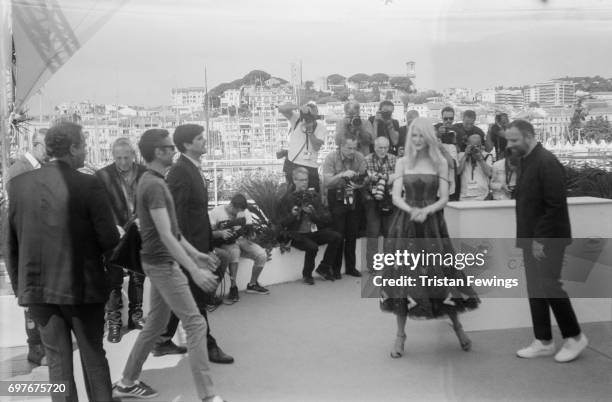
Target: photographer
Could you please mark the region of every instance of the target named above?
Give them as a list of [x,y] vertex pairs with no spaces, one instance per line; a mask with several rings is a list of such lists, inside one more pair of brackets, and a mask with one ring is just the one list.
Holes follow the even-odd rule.
[[460,178],[460,201],[469,200],[485,200],[489,193],[489,182],[492,172],[492,155],[485,152],[482,148],[482,139],[477,133],[469,137],[465,152],[459,154],[458,174]]
[[345,117],[341,120],[337,122],[335,136],[336,145],[340,146],[343,139],[348,136],[355,138],[357,141],[357,150],[364,156],[370,153],[370,148],[374,138],[372,125],[369,120],[360,118],[360,104],[355,101],[350,101],[344,104]]
[[512,148],[506,148],[503,159],[497,160],[492,166],[492,175],[490,185],[493,200],[503,200],[514,199],[514,194],[518,173],[518,166],[520,162],[520,158]]
[[[288,232],[288,236],[292,241],[292,246],[305,252],[303,271],[303,280],[305,284],[314,285],[312,274],[315,267],[315,259],[320,245],[327,244],[326,250],[323,259],[315,271],[326,280],[333,280],[334,263],[336,264],[336,255],[341,252],[342,236],[338,233],[327,227],[331,222],[330,214],[323,205],[319,196],[314,189],[308,187],[308,171],[302,167],[296,167],[292,173],[295,190],[287,193],[280,201],[280,208],[285,216],[281,223],[282,229]],[[339,271],[340,265],[336,269]]]
[[495,150],[495,159],[498,160],[502,158],[507,145],[507,141],[505,137],[505,132],[509,124],[509,119],[507,113],[498,113],[495,117],[495,124],[491,125],[488,131],[487,136],[487,142],[492,144]]
[[295,105],[291,104],[286,104],[278,107],[279,112],[289,120],[290,127],[289,136],[289,149],[285,152],[281,151],[276,154],[278,158],[286,157],[283,169],[285,173],[287,184],[292,183],[292,173],[293,169],[299,166],[305,167],[308,171],[309,175],[309,187],[312,187],[319,191],[320,185],[318,170],[318,153],[325,140],[327,133],[327,129],[323,121],[317,121],[323,118],[318,113],[318,109],[315,103],[309,103],[299,108]]
[[366,216],[366,231],[367,235],[366,258],[366,264],[370,272],[374,254],[378,252],[378,246],[379,236],[383,236],[387,233],[391,214],[393,210],[393,205],[389,189],[391,182],[389,176],[395,172],[396,156],[392,154],[388,153],[389,147],[389,140],[385,137],[379,137],[375,139],[374,153],[365,156],[369,178],[369,184],[367,187],[369,191],[364,192]]
[[[436,129],[437,135],[441,143],[441,146],[453,160],[453,164],[454,170],[458,172],[457,168],[458,164],[457,134],[453,127],[455,112],[453,108],[449,106],[445,106],[441,111],[442,122],[434,125]],[[449,201],[455,201],[459,200],[460,188],[459,186],[455,186],[455,191],[449,194]],[[455,178],[457,182],[459,182],[459,178],[457,175]]]
[[[342,235],[344,239],[344,246],[345,270],[346,274],[357,277],[362,276],[356,268],[356,242],[358,234],[362,204],[360,190],[364,185],[367,174],[367,164],[364,156],[357,151],[357,138],[350,136],[343,136],[341,142],[340,149],[327,155],[323,165],[323,173],[328,202],[334,224],[334,230]],[[335,279],[341,279],[340,269],[342,261],[342,253],[337,252],[333,275]]]
[[[399,144],[399,130],[400,128],[398,120],[391,118],[394,110],[394,103],[388,100],[380,102],[379,109],[375,116],[371,116],[369,120],[373,128],[373,132],[377,138],[380,137],[386,137],[389,143],[389,153],[397,156],[398,146],[402,145],[404,144]],[[374,144],[372,144],[369,153],[374,153]]]
[[462,117],[462,122],[454,124],[452,128],[456,133],[456,139],[458,152],[465,152],[469,137],[474,134],[478,134],[485,145],[485,149],[489,152],[492,147],[490,143],[485,143],[485,133],[478,127],[474,124],[476,120],[476,113],[472,110],[464,110]]
[[405,146],[407,133],[410,126],[413,120],[419,117],[418,111],[414,110],[407,110],[405,117],[406,121],[406,125],[400,127],[399,132],[399,136],[397,150],[397,157],[401,157],[404,156]]

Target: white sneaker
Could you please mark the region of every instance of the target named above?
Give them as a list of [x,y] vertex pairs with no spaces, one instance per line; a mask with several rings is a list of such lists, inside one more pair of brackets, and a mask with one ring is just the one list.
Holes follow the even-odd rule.
[[538,357],[551,356],[555,354],[555,346],[553,341],[547,345],[543,344],[541,341],[536,339],[528,347],[521,349],[516,352],[518,357],[525,358],[533,358]]
[[575,359],[587,348],[588,344],[588,340],[586,336],[581,333],[580,338],[577,342],[574,338],[567,338],[564,343],[562,347],[559,351],[555,356],[555,360],[558,362],[569,362]]

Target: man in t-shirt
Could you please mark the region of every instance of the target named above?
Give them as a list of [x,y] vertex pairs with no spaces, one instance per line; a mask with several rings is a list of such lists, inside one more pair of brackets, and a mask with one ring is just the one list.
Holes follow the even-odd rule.
[[489,182],[492,172],[492,156],[482,149],[482,140],[479,134],[474,134],[469,137],[465,152],[459,153],[458,175],[460,178],[461,187],[459,201],[469,200],[484,200],[487,196],[489,192]]
[[239,259],[241,255],[254,261],[251,277],[246,289],[246,293],[269,294],[269,290],[259,284],[258,279],[267,261],[267,253],[263,248],[250,239],[248,227],[253,224],[252,216],[247,207],[247,201],[243,194],[235,194],[228,205],[219,205],[209,212],[210,224],[213,230],[212,235],[222,243],[220,247],[229,253],[230,257],[229,270],[231,283],[228,301],[232,303],[239,301],[238,291],[236,281]]
[[476,113],[472,110],[464,110],[462,117],[462,122],[454,124],[452,128],[456,133],[456,144],[459,152],[465,152],[466,147],[468,143],[468,139],[471,135],[478,134],[486,148],[488,148],[485,142],[485,133],[478,127],[474,124],[476,119]]
[[206,322],[200,313],[190,290],[188,280],[178,264],[189,273],[194,283],[207,293],[217,288],[218,281],[214,271],[219,267],[220,261],[216,256],[202,253],[193,247],[180,233],[173,199],[164,179],[164,173],[172,163],[175,148],[166,129],[150,129],[143,134],[138,145],[142,156],[147,163],[148,170],[142,175],[137,188],[136,203],[142,241],[141,257],[143,270],[151,282],[150,311],[144,327],[137,338],[124,368],[122,379],[113,386],[113,397],[153,398],[159,394],[139,379],[144,362],[165,329],[171,312],[175,313],[183,324],[187,337],[188,356],[198,396],[202,400],[219,399],[214,392],[208,364],[207,340],[206,336],[207,330]]
[[292,183],[292,171],[297,167],[301,166],[306,168],[309,173],[309,187],[312,187],[319,191],[320,182],[318,172],[318,153],[321,147],[324,143],[327,135],[327,130],[324,121],[319,120],[318,109],[315,103],[309,103],[299,108],[293,104],[286,104],[278,107],[279,112],[289,120],[290,127],[289,136],[289,146],[284,168],[287,183]]

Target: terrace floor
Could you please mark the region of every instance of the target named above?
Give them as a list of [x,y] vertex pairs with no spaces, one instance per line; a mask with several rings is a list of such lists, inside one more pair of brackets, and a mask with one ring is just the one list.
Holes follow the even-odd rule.
[[[504,319],[483,308],[465,315],[464,325],[473,342],[473,350],[467,353],[462,351],[447,321],[408,321],[406,355],[400,359],[391,359],[388,354],[394,340],[394,316],[379,312],[377,299],[361,299],[358,280],[346,277],[333,283],[317,281],[315,286],[306,286],[297,282],[271,286],[269,296],[241,294],[241,301],[234,305],[221,307],[211,315],[213,333],[224,350],[237,358],[234,365],[211,365],[218,393],[231,402],[254,401],[496,401],[609,401],[612,394],[612,322],[584,323],[583,328],[592,343],[584,355],[571,364],[558,364],[551,358],[525,360],[514,357],[515,350],[531,341],[531,328],[521,328],[469,331],[479,327],[478,321]],[[141,378],[160,392],[157,401],[197,401],[187,360],[184,356],[151,357],[146,362]],[[0,380],[46,380],[47,367],[33,367],[25,360],[26,346],[0,349]],[[131,331],[117,344],[105,344],[113,381],[118,379],[138,332]],[[77,370],[76,377],[81,401],[86,399],[81,373]],[[78,353],[74,353],[75,367],[80,368]],[[38,397],[26,400],[42,401],[47,399]],[[525,303],[524,314],[529,314]]]

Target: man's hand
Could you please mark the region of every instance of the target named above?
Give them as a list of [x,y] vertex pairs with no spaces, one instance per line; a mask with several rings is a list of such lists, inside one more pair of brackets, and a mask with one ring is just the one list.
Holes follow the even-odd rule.
[[219,234],[223,240],[226,240],[232,236],[232,231],[229,229],[224,229],[218,231]]
[[217,278],[211,271],[202,269],[191,272],[190,274],[195,284],[203,290],[208,293],[215,291],[218,285]]
[[354,171],[349,169],[349,170],[344,171],[341,175],[342,177],[350,179],[358,174]]
[[214,272],[218,267],[220,263],[219,259],[215,254],[210,254],[199,253],[194,256],[194,260],[200,269],[207,269]]
[[307,214],[312,214],[314,213],[314,209],[313,206],[309,204],[301,209]]
[[532,253],[535,259],[539,261],[540,261],[546,257],[545,253],[544,252],[544,244],[540,243],[535,240],[533,240],[532,245]]

